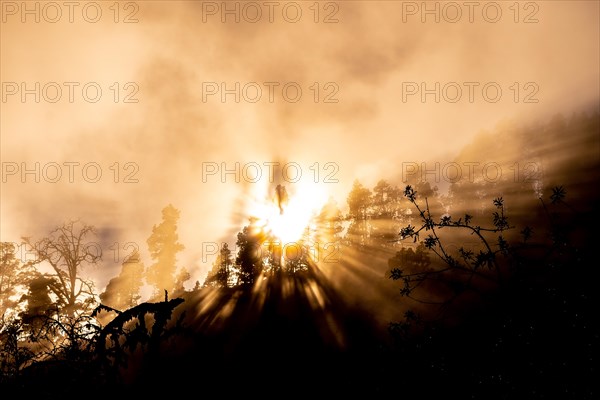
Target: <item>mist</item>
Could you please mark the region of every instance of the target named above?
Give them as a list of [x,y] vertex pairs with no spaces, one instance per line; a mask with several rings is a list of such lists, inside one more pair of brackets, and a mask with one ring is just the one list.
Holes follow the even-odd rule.
[[139,397],[166,387],[175,398],[178,392],[225,395],[301,394],[385,398],[404,396],[474,398],[554,397],[594,398],[596,366],[590,350],[597,342],[595,269],[598,247],[596,229],[600,156],[600,7],[599,1],[438,2],[434,1],[162,1],[0,2],[0,385],[69,398],[91,393],[107,398],[130,391]]
[[[257,162],[267,172],[264,162],[298,163],[305,179],[313,178],[311,166],[319,162],[321,187],[342,206],[355,178],[371,187],[381,178],[397,176],[403,162],[443,162],[453,158],[483,130],[491,130],[507,120],[525,124],[594,107],[598,100],[598,2],[541,2],[538,10],[521,9],[518,17],[503,3],[500,21],[489,23],[477,8],[470,23],[466,7],[457,23],[448,22],[450,13],[436,22],[433,15],[412,14],[403,2],[337,2],[338,8],[321,8],[317,20],[308,3],[300,3],[303,18],[291,24],[277,7],[270,23],[265,5],[259,22],[249,22],[240,2],[240,23],[231,14],[223,24],[220,8],[215,14],[201,2],[140,2],[132,23],[114,23],[114,13],[103,4],[103,17],[96,23],[88,23],[75,11],[73,24],[64,17],[57,23],[22,18],[4,8],[1,32],[2,80],[3,84],[1,153],[3,165],[1,241],[20,242],[20,236],[40,237],[65,220],[80,219],[100,230],[105,262],[90,273],[101,289],[119,268],[123,256],[115,257],[114,243],[122,250],[127,243],[136,243],[144,255],[152,225],[160,222],[160,209],[171,203],[180,210],[179,239],[186,247],[177,262],[192,271],[192,282],[205,276],[211,262],[202,253],[202,243],[229,241],[248,219],[242,198],[257,191],[253,184],[218,174],[202,177],[208,162],[231,168]],[[54,81],[62,87],[62,96],[55,104],[45,100],[53,95],[52,88],[36,103],[34,94],[12,96],[6,82],[25,83],[28,89]],[[86,102],[79,89],[89,82],[96,82],[103,90],[99,102]],[[497,103],[486,100],[480,88],[491,82],[503,92]],[[62,176],[55,184],[42,172],[49,163],[60,164]],[[335,182],[323,183],[325,163],[336,164]],[[62,82],[77,82],[72,103]],[[40,162],[39,184],[34,173],[21,177],[23,166],[32,170]],[[420,95],[422,82],[430,92],[440,82],[438,103],[435,94]],[[239,81],[239,93],[221,96],[222,85],[234,92]],[[472,102],[464,82],[475,82]],[[76,163],[72,183],[65,163]],[[293,101],[297,86],[303,91],[297,103]],[[121,22],[134,9],[121,9]],[[457,86],[463,91],[459,101],[455,100]],[[92,183],[99,165],[102,177]],[[258,86],[263,94],[253,103]],[[9,171],[15,164],[20,169],[12,175]],[[293,82],[286,95],[281,89]],[[93,164],[83,176],[83,166]],[[45,171],[53,177],[52,165]],[[532,24],[523,22],[531,14]]]

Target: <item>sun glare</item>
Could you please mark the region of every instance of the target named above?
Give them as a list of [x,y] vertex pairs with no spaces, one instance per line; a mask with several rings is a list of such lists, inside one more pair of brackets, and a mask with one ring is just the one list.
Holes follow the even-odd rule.
[[327,201],[327,194],[322,185],[311,183],[301,183],[295,186],[290,185],[286,186],[287,199],[283,202],[277,193],[277,189],[271,189],[264,201],[257,201],[251,207],[249,213],[252,217],[257,218],[257,225],[280,241],[283,246],[301,239],[307,227],[311,226],[312,221]]

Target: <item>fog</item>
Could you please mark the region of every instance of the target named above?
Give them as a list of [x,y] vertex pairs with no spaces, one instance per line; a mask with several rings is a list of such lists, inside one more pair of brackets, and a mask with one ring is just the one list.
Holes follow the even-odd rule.
[[[247,220],[245,196],[260,196],[254,184],[243,177],[244,167],[256,162],[268,174],[270,162],[297,163],[304,179],[313,179],[315,162],[320,173],[318,184],[342,206],[355,178],[371,188],[380,178],[396,177],[401,162],[446,161],[460,153],[482,130],[494,128],[506,121],[526,124],[548,119],[557,112],[567,115],[597,104],[599,92],[599,2],[553,1],[535,2],[538,8],[521,8],[517,24],[508,3],[499,3],[503,14],[497,23],[488,22],[478,7],[470,23],[466,6],[460,20],[453,24],[451,10],[436,23],[433,15],[411,14],[406,2],[337,1],[338,8],[320,2],[319,23],[309,2],[295,2],[303,14],[297,23],[288,22],[294,10],[283,16],[284,2],[273,11],[273,22],[269,22],[266,5],[258,3],[264,13],[257,23],[247,21],[255,15],[242,13],[248,3],[239,3],[240,23],[231,14],[223,24],[218,2],[138,2],[139,9],[121,7],[117,24],[108,3],[101,3],[102,16],[97,23],[87,22],[77,8],[70,23],[66,6],[58,23],[49,22],[55,11],[40,9],[40,23],[20,9],[22,3],[3,2],[0,47],[2,92],[1,115],[1,241],[20,242],[20,236],[40,237],[65,220],[78,218],[97,227],[105,256],[103,264],[89,273],[101,289],[118,270],[124,255],[115,256],[114,242],[122,253],[128,242],[136,243],[146,258],[146,241],[167,203],[180,209],[179,239],[187,247],[179,256],[179,265],[189,268],[193,281],[203,278],[212,260],[203,260],[202,243],[231,241]],[[233,174],[220,176],[222,166],[232,169],[240,162],[239,183]],[[222,82],[228,90],[235,89],[239,81],[239,103],[231,92],[222,99]],[[98,85],[103,91],[97,102],[87,101]],[[428,91],[440,84],[438,94],[421,95],[423,81]],[[29,91],[41,83],[38,93],[22,95],[22,82]],[[220,169],[215,175],[203,175],[209,164]],[[39,173],[21,175],[23,166],[33,171],[40,162]],[[336,182],[324,182],[324,176],[333,170]],[[72,103],[66,82],[75,82]],[[96,83],[85,95],[80,90],[89,82]],[[131,13],[138,22],[123,23],[124,18]],[[55,103],[48,101],[56,98],[56,85],[63,91]],[[495,102],[495,88],[500,87],[503,94]],[[326,171],[325,163],[333,163],[338,167]],[[57,163],[62,175],[54,180]],[[327,16],[339,22],[323,23]],[[303,90],[296,103],[296,88]]]

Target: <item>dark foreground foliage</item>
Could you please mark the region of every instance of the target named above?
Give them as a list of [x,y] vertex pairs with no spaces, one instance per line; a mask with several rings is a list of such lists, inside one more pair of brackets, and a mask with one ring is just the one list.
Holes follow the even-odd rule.
[[[539,204],[546,209],[549,223],[547,232],[514,228],[506,214],[503,201],[497,198],[490,228],[473,225],[467,215],[456,221],[448,215],[436,220],[429,210],[418,205],[419,197],[409,186],[405,193],[416,207],[423,223],[419,228],[407,227],[400,233],[405,239],[427,234],[419,251],[390,259],[391,278],[401,282],[400,291],[407,299],[414,299],[414,308],[406,311],[404,320],[390,324],[391,337],[375,329],[374,317],[359,306],[346,303],[315,267],[294,275],[281,273],[257,280],[252,287],[207,287],[179,294],[177,298],[154,303],[143,303],[122,312],[102,305],[88,315],[61,317],[52,313],[33,323],[16,322],[2,328],[2,384],[29,393],[39,390],[47,398],[78,395],[148,395],[159,391],[182,396],[189,386],[197,395],[261,395],[273,397],[319,394],[358,395],[380,398],[392,395],[457,395],[463,398],[542,398],[557,394],[565,398],[592,398],[595,364],[593,349],[599,337],[592,306],[595,300],[592,276],[593,258],[587,243],[571,243],[580,233],[571,224],[575,215],[564,203],[562,189],[556,187],[548,204]],[[443,229],[467,229],[482,240],[482,251],[471,254],[459,248],[457,258],[445,251],[438,233]],[[427,292],[436,294],[434,302],[417,298],[420,286],[432,283]],[[91,319],[104,312],[115,316],[104,327]],[[17,339],[26,332],[37,332],[28,338],[29,346],[20,346]],[[463,297],[468,298],[469,307],[459,306]],[[441,264],[424,258],[439,256]],[[44,345],[43,357],[34,345]],[[508,230],[519,231],[510,241]]]

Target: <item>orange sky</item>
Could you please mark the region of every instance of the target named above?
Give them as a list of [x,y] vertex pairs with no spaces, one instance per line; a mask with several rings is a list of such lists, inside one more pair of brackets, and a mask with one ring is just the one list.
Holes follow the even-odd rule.
[[[98,2],[103,15],[93,24],[94,8],[84,1],[74,10],[71,24],[67,7],[61,6],[62,17],[53,24],[57,11],[39,2],[40,22],[35,22],[36,15],[24,13],[21,2],[1,1],[0,76],[3,85],[0,122],[3,171],[0,240],[17,242],[22,234],[38,237],[66,219],[79,218],[99,228],[106,242],[137,242],[144,251],[153,224],[160,222],[160,210],[170,202],[181,210],[180,241],[187,247],[179,261],[199,275],[206,270],[200,258],[201,243],[232,238],[244,222],[243,196],[252,191],[252,185],[201,177],[204,163],[296,162],[307,178],[314,163],[335,163],[337,183],[320,183],[342,204],[355,177],[371,187],[379,178],[392,177],[400,161],[443,160],[458,152],[481,129],[492,128],[502,120],[533,121],[561,112],[567,115],[599,100],[599,3],[595,1],[552,1],[520,2],[517,24],[511,2],[497,2],[502,14],[497,23],[488,22],[496,10],[482,3],[469,23],[467,7],[461,7],[462,18],[453,24],[454,9],[440,2],[440,22],[436,24],[434,15],[421,15],[420,2],[366,1],[319,2],[318,24],[312,2],[276,2],[271,23],[266,2],[239,2],[240,23],[231,14],[221,23],[221,2],[165,1],[121,2],[118,18],[111,7],[114,1]],[[33,167],[61,164],[63,176],[56,184],[27,174],[25,183],[18,174],[4,175],[12,165]],[[414,83],[432,88],[453,82],[437,104],[432,96],[402,95]],[[240,82],[240,102],[203,92],[224,82],[228,89]],[[97,182],[89,182],[81,176],[81,166],[96,162],[103,174]],[[480,89],[488,82],[502,88],[502,98],[496,103],[485,100]],[[97,103],[86,102],[80,89],[89,82],[103,90]],[[109,262],[93,273],[102,283],[116,273],[119,264]],[[285,85],[302,88],[302,97],[296,102],[287,101],[281,90]],[[30,93],[22,103],[20,92],[23,81],[30,90],[40,81],[40,103]],[[53,86],[42,87],[56,81],[63,94],[55,104],[46,100],[56,95]],[[74,183],[69,183],[65,162],[75,166]],[[124,96],[137,88],[136,103],[123,103]],[[455,103],[449,102],[457,85],[463,89],[462,97]],[[73,103],[69,102],[66,82],[75,82]],[[256,24],[250,21],[258,4],[263,14]],[[465,82],[477,83],[471,103]],[[535,87],[537,103],[522,102]],[[270,102],[266,82],[274,82],[274,99]],[[514,102],[513,82],[519,82],[519,102]],[[262,91],[262,98],[253,104],[254,91],[257,85]],[[298,23],[290,22],[296,9],[303,11]],[[324,103],[325,96],[333,91],[336,103]],[[128,172],[138,183],[123,183]],[[122,22],[132,12],[135,23]],[[339,20],[335,23],[323,23],[326,16]],[[121,171],[115,184],[115,162]],[[33,10],[37,2],[27,2]]]

